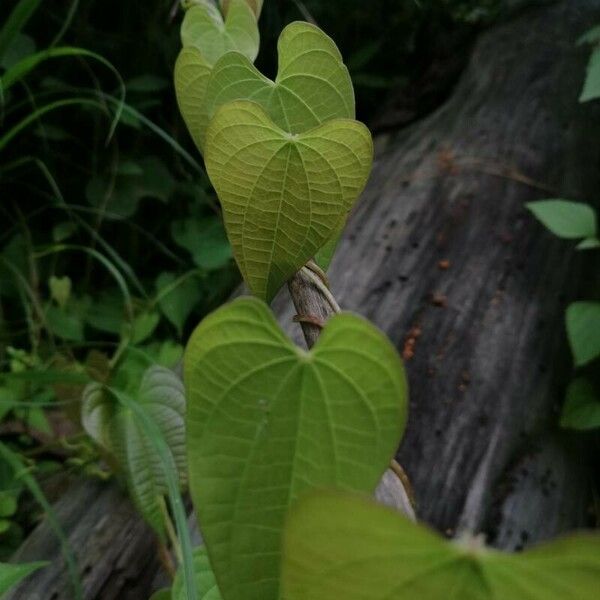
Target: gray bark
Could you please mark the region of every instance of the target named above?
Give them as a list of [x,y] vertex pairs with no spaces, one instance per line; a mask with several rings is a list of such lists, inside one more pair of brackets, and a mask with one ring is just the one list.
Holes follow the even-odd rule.
[[[571,0],[520,12],[515,18],[481,35],[464,75],[447,103],[431,116],[407,129],[377,138],[377,159],[369,185],[352,218],[330,270],[332,291],[343,308],[359,312],[377,324],[405,355],[411,390],[410,421],[397,457],[413,482],[420,518],[449,533],[461,528],[486,532],[498,546],[512,550],[585,524],[592,485],[588,449],[577,435],[557,431],[557,409],[571,365],[562,324],[564,309],[570,300],[584,296],[584,284],[597,277],[591,254],[575,253],[570,243],[553,238],[524,209],[525,202],[550,196],[593,202],[600,187],[600,103],[577,104],[589,51],[574,45],[578,36],[600,20],[600,0]],[[55,505],[82,567],[86,599],[147,598],[158,569],[152,535],[114,485],[85,482],[77,486]],[[30,577],[9,599],[69,599],[73,597],[55,539],[43,522],[19,550],[15,560],[54,559],[52,566]],[[292,317],[297,311],[282,295],[274,305],[291,332]]]

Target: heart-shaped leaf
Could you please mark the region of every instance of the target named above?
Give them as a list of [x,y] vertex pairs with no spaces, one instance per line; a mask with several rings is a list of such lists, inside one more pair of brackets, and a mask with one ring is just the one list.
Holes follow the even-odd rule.
[[258,53],[260,40],[256,16],[246,0],[232,0],[225,21],[217,7],[210,1],[206,0],[187,9],[181,28],[181,39],[184,47],[194,47],[199,50],[204,61],[210,66],[214,65],[219,58],[228,51],[236,51],[246,56],[251,60],[255,59]]
[[331,492],[319,492],[303,498],[292,511],[285,533],[283,579],[285,600],[325,600],[342,598],[346,600],[451,600],[593,600],[597,598],[600,578],[600,536],[583,534],[543,545],[519,554],[506,554],[485,547],[479,539],[473,538],[450,542],[423,526],[415,524],[397,513],[363,498]]
[[277,127],[259,105],[249,101],[235,101],[221,107],[211,122],[208,132],[205,161],[208,173],[222,204],[227,232],[240,270],[252,292],[259,297],[270,301],[284,282],[306,263],[331,238],[365,186],[372,165],[373,147],[370,132],[362,123],[346,119],[336,119],[302,134],[291,134]]
[[[246,0],[258,18],[262,10],[263,4],[263,0]],[[227,15],[231,1],[232,0],[220,0],[220,4],[223,14]]]
[[[276,80],[272,81],[260,73],[249,59],[236,52],[230,52],[221,57],[215,65],[206,85],[201,110],[195,105],[188,119],[197,118],[192,134],[199,148],[204,151],[208,124],[219,107],[234,100],[251,100],[261,105],[275,124],[289,133],[301,133],[335,118],[355,118],[355,101],[351,78],[335,43],[316,26],[302,22],[294,22],[284,29],[278,41],[279,67]],[[197,85],[187,88],[198,97],[197,89],[201,86]],[[192,104],[191,100],[183,97],[182,108]],[[198,66],[196,77],[200,77],[201,66]]]
[[407,389],[402,364],[395,349],[381,332],[362,318],[349,314],[336,315],[329,321],[311,353],[296,347],[283,333],[267,306],[255,298],[241,298],[215,311],[202,322],[191,337],[184,359],[184,376],[188,400],[187,445],[191,494],[221,593],[226,600],[278,600],[279,592],[281,531],[288,508],[301,491],[316,486],[335,486],[352,490],[373,491],[396,449],[406,422]]
[[566,316],[566,323],[567,333],[576,366],[582,366],[590,362],[600,356],[600,302],[574,302],[567,307]]
[[[94,383],[88,385],[84,393],[82,409],[82,423],[88,434],[100,445],[115,457],[125,473],[133,500],[148,523],[159,533],[163,533],[162,499],[167,493],[167,485],[161,460],[153,444],[147,439],[145,431],[133,412],[127,409],[100,384]],[[135,399],[146,410],[148,417],[154,421],[164,438],[171,452],[179,473],[180,481],[185,482],[186,476],[184,415],[185,411],[185,397],[182,382],[174,372],[162,367],[152,366],[144,373]]]

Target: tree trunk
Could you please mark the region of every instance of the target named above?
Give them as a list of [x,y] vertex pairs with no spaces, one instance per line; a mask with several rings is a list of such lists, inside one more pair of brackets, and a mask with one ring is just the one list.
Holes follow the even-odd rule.
[[[583,294],[583,286],[592,256],[574,252],[571,244],[550,236],[524,209],[525,202],[549,196],[593,202],[600,186],[600,103],[577,104],[589,49],[575,47],[578,36],[600,20],[600,0],[569,0],[525,11],[481,36],[463,77],[446,104],[434,114],[406,130],[381,135],[376,139],[377,157],[372,179],[347,229],[330,270],[332,291],[343,308],[360,312],[385,331],[405,357],[411,390],[409,427],[397,457],[413,482],[420,518],[447,532],[463,528],[486,532],[496,545],[511,550],[586,524],[592,484],[587,451],[579,436],[558,431],[557,415],[564,384],[572,369],[562,322],[567,303]],[[158,568],[153,538],[115,486],[84,481],[57,503],[57,511],[79,560],[87,600],[146,599]],[[51,600],[73,599],[57,542],[45,522],[41,524],[19,550],[15,560],[54,559],[53,565],[28,578],[8,599]],[[299,327],[290,324],[293,311],[286,292],[274,305],[289,329],[300,340]]]

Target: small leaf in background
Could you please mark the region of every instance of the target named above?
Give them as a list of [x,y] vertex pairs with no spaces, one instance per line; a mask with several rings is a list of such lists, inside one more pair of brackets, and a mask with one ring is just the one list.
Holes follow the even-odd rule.
[[48,283],[51,297],[58,305],[62,309],[64,309],[71,295],[72,283],[70,278],[66,276],[60,278],[53,276],[51,276]]
[[209,1],[205,1],[192,6],[187,10],[181,26],[181,38],[183,47],[194,47],[199,50],[203,59],[211,66],[224,54],[231,51],[239,52],[253,61],[258,53],[260,39],[256,16],[246,0],[232,0],[225,21],[217,7]]
[[232,259],[232,249],[221,221],[217,217],[205,218],[197,218],[191,217],[183,220],[174,221],[171,226],[171,233],[174,241],[191,254],[195,264],[203,269],[210,271],[218,269],[226,265]]
[[577,41],[578,46],[579,45],[600,43],[600,25],[597,25],[584,33]]
[[600,427],[600,398],[593,384],[588,380],[584,378],[577,378],[571,382],[567,390],[565,402],[563,406],[560,422],[562,427],[583,430]]
[[164,203],[168,202],[175,189],[176,184],[171,174],[161,160],[155,157],[148,157],[137,161],[123,161],[122,167],[118,167],[114,179],[110,174],[104,175],[97,175],[91,178],[86,188],[86,197],[89,203],[105,213],[107,218],[123,219],[133,216],[136,212],[142,199],[147,198],[155,198]]
[[336,315],[329,320],[313,350],[307,353],[294,345],[284,334],[267,305],[254,298],[241,298],[221,307],[202,321],[189,340],[184,359],[184,377],[187,394],[187,445],[191,494],[221,592],[226,600],[278,600],[279,594],[281,531],[289,505],[304,490],[323,485],[367,492],[373,491],[397,447],[406,423],[407,389],[401,359],[386,337],[368,321],[351,314]]
[[[92,383],[85,389],[82,410],[82,424],[89,435],[101,446],[114,455],[126,476],[131,494],[140,512],[159,535],[165,533],[161,503],[167,492],[167,485],[161,460],[152,442],[148,440],[144,429],[131,410],[127,409],[100,384]],[[185,396],[181,380],[173,371],[157,366],[152,366],[145,371],[133,400],[138,402],[159,429],[172,455],[182,487],[186,480],[185,439],[184,417],[185,413]]]
[[76,342],[80,342],[84,341],[84,323],[82,317],[78,314],[70,310],[52,305],[46,308],[45,317],[48,328],[52,334],[65,340]]
[[569,239],[575,239],[595,237],[597,233],[596,215],[594,209],[588,204],[557,199],[553,199],[527,203],[526,206],[543,225],[558,237]]
[[413,523],[399,513],[377,504],[369,498],[336,492],[317,492],[304,497],[291,511],[285,532],[283,576],[284,588],[283,596],[287,600],[439,600],[443,599],[472,600],[597,600],[600,575],[600,535],[592,533],[575,535],[539,545],[522,553],[510,554],[485,547],[482,539],[468,534],[451,542],[423,525]]
[[258,103],[236,100],[221,107],[208,128],[205,158],[207,171],[221,202],[227,231],[239,269],[252,293],[269,303],[284,283],[329,241],[339,226],[340,219],[350,211],[366,184],[373,160],[373,144],[369,130],[361,123],[347,119],[334,119],[306,132],[293,136],[276,126]]
[[107,333],[118,335],[120,334],[125,316],[123,298],[120,292],[116,290],[105,290],[97,297],[92,301],[90,309],[85,316],[86,323],[95,329]]
[[596,238],[586,238],[579,243],[576,247],[577,250],[587,250],[600,248],[600,240]]
[[593,50],[593,51],[588,63],[586,77],[579,101],[584,102],[594,100],[600,98],[600,46]]
[[182,359],[184,350],[182,345],[172,341],[168,340],[164,342],[154,342],[141,347],[139,348],[142,350],[152,359],[153,363],[170,369],[174,369]]
[[[195,549],[193,553],[194,571],[196,582],[196,586],[199,593],[198,600],[223,600],[219,591],[214,574],[209,561],[208,555],[204,547],[200,547]],[[179,568],[173,583],[171,594],[168,600],[187,600],[187,596],[184,589],[181,568]]]
[[198,277],[193,274],[184,278],[173,273],[163,272],[157,277],[155,285],[159,299],[158,305],[165,316],[175,327],[179,335],[181,336],[184,324],[191,313],[198,304],[202,296],[202,289]]
[[0,67],[7,71],[21,61],[21,60],[34,53],[36,49],[35,41],[29,36],[25,34],[18,33],[6,50],[0,61]]
[[153,312],[142,312],[135,317],[132,323],[123,323],[122,336],[130,336],[130,340],[133,345],[139,344],[150,337],[160,322],[160,316],[157,312],[151,311]]
[[71,221],[67,221],[58,224],[53,227],[52,233],[52,237],[53,241],[58,243],[64,241],[73,235],[77,229],[77,225]]
[[600,302],[574,302],[567,308],[566,317],[566,321],[567,333],[576,366],[581,366],[590,362],[600,355]]
[[134,78],[128,81],[126,85],[127,92],[148,93],[157,93],[169,88],[170,82],[164,78],[151,74],[146,74]]
[[2,596],[18,583],[34,572],[48,565],[48,562],[35,562],[31,563],[14,564],[4,563],[0,563],[0,596]]

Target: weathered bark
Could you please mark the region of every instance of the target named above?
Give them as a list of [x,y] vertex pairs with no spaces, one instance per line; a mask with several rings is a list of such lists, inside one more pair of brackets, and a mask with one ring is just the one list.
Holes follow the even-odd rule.
[[[329,272],[332,289],[342,308],[358,311],[381,327],[406,356],[411,390],[411,412],[407,432],[398,456],[415,488],[418,515],[444,531],[462,528],[486,531],[504,547],[523,545],[512,538],[513,522],[530,523],[525,541],[532,542],[584,524],[591,487],[582,453],[569,456],[563,442],[550,437],[556,426],[556,409],[571,366],[562,323],[566,304],[580,294],[586,279],[583,262],[592,258],[572,251],[572,244],[553,238],[526,212],[525,202],[550,196],[595,202],[600,180],[600,110],[597,103],[578,104],[588,52],[574,44],[580,34],[600,19],[600,1],[573,0],[527,11],[480,37],[469,65],[451,98],[438,112],[407,130],[377,138],[377,161],[370,183],[347,230]],[[517,501],[510,485],[524,460],[536,463],[525,479],[530,501]],[[546,471],[553,484],[541,503],[535,471]],[[293,313],[281,303],[285,323]]]
[[[561,384],[572,369],[562,325],[564,308],[582,291],[591,255],[573,252],[569,243],[552,238],[524,209],[525,202],[552,195],[593,202],[600,187],[600,108],[597,103],[578,104],[577,97],[584,75],[587,49],[574,46],[578,35],[600,19],[600,0],[570,0],[526,11],[481,36],[467,69],[449,101],[433,115],[407,130],[377,138],[377,159],[371,181],[347,229],[330,271],[331,288],[341,307],[361,313],[382,328],[405,355],[411,390],[411,410],[408,428],[397,458],[412,479],[420,517],[444,531],[462,528],[487,531],[500,547],[513,549],[585,524],[591,483],[586,454],[577,437],[557,430],[556,409],[561,399]],[[142,525],[117,489],[88,481],[56,505],[83,569],[86,599],[146,598],[158,568],[151,533]],[[72,599],[61,558],[31,578],[8,598]],[[18,560],[58,557],[58,544],[43,523],[18,552]],[[291,316],[297,312],[283,296],[274,305],[292,331]]]

